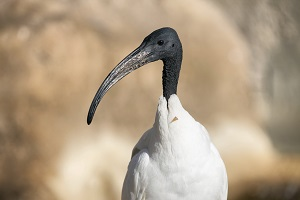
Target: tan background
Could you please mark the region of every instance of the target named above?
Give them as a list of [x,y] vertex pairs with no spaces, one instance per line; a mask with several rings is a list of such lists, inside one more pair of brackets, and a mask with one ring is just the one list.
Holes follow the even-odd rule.
[[239,1],[169,0],[114,1],[98,0],[1,0],[0,6],[0,199],[45,200],[119,199],[122,185],[132,148],[142,133],[152,126],[158,99],[161,94],[161,62],[152,63],[136,71],[121,81],[108,92],[99,106],[91,126],[86,126],[86,116],[91,101],[100,84],[112,68],[123,58],[141,43],[144,37],[157,28],[169,26],[177,30],[183,45],[184,57],[178,91],[178,95],[185,108],[208,129],[225,162],[229,177],[229,199],[247,200],[252,199],[300,199],[300,122],[300,66],[300,18],[298,1],[246,0]]

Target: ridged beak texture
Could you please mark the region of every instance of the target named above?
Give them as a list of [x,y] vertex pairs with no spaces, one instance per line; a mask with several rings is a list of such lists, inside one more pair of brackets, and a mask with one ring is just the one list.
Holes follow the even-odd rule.
[[144,49],[144,45],[143,42],[140,46],[123,59],[109,74],[105,79],[99,88],[90,106],[87,118],[87,122],[88,126],[91,123],[98,105],[103,97],[110,88],[120,80],[127,75],[133,71],[150,62],[152,61],[148,58],[153,54],[151,52]]

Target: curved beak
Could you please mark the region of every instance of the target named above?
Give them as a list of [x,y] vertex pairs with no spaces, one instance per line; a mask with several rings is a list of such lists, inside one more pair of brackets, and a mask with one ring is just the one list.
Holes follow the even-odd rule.
[[90,106],[87,118],[87,122],[88,126],[91,123],[98,105],[103,97],[110,88],[120,80],[127,75],[133,71],[146,64],[153,61],[154,60],[150,60],[150,56],[154,54],[150,52],[152,51],[147,51],[144,47],[144,46],[143,42],[140,46],[123,59],[109,74],[105,79],[99,88]]

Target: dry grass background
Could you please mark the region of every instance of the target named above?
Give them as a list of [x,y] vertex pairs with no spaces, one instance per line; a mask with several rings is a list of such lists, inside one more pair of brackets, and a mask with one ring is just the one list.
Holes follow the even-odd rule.
[[178,94],[185,108],[199,121],[207,127],[225,162],[229,177],[229,199],[300,199],[299,119],[300,51],[299,36],[300,26],[299,5],[297,1],[244,1],[225,0],[152,1],[58,0],[2,0],[0,4],[0,148],[0,199],[11,200],[55,199],[59,200],[72,199],[120,199],[120,193],[132,147],[143,132],[152,126],[158,98],[161,94],[161,62],[152,63],[138,70],[121,81],[103,99],[91,126],[86,126],[86,115],[91,101],[102,80],[117,63],[137,46],[147,34],[160,27],[169,26],[177,30],[183,43],[184,55]]

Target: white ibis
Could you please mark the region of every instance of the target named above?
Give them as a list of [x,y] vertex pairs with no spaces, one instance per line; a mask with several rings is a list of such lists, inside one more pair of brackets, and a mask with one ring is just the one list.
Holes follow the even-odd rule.
[[141,45],[120,62],[108,75],[98,90],[91,104],[86,122],[90,125],[97,107],[102,98],[109,89],[121,79],[131,72],[150,62],[162,60],[164,65],[162,78],[163,88],[163,96],[159,98],[158,106],[155,121],[153,127],[145,132],[132,151],[132,155],[124,182],[122,192],[122,200],[227,200],[228,182],[225,166],[217,150],[211,141],[207,131],[204,126],[197,122],[182,106],[176,94],[179,76],[182,60],[182,46],[179,38],[175,30],[171,28],[162,28],[153,32],[144,39]]

